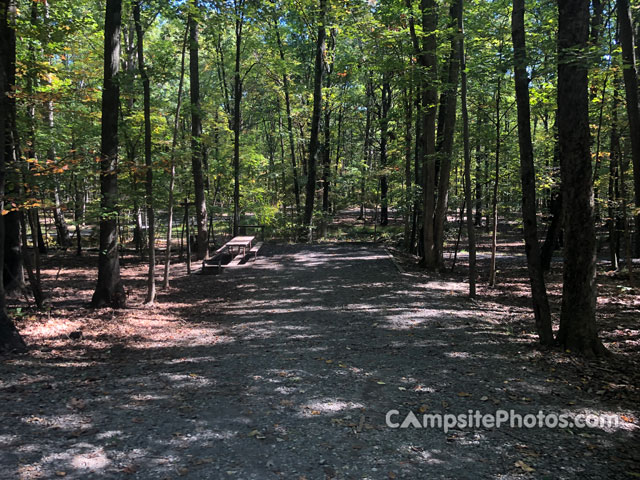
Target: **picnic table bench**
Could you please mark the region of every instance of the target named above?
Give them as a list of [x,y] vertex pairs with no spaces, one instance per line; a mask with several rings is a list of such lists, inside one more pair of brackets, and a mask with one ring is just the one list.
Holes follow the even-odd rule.
[[[219,248],[210,258],[203,260],[202,271],[204,273],[212,267],[216,268],[216,272],[225,267],[234,267],[240,265],[247,255],[253,253],[254,261],[257,259],[257,254],[264,242],[259,242],[252,246],[255,236],[236,236]],[[228,263],[223,264],[223,260],[231,254],[232,258]]]

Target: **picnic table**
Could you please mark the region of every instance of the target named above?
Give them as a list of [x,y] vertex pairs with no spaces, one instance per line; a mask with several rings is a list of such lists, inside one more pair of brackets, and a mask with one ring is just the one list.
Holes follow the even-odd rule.
[[236,236],[231,239],[226,245],[232,254],[237,249],[237,253],[238,255],[242,250],[243,256],[246,255],[247,249],[251,249],[252,243],[256,236]]

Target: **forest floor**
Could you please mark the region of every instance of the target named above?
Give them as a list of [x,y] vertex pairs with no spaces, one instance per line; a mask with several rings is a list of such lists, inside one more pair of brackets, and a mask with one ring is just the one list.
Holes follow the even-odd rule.
[[[0,479],[58,478],[321,479],[464,478],[639,478],[640,468],[639,296],[616,277],[599,275],[601,294],[599,308],[601,335],[614,358],[584,361],[561,351],[542,352],[536,348],[521,246],[514,240],[500,245],[498,288],[480,287],[478,301],[469,301],[461,262],[457,273],[429,275],[416,268],[413,257],[397,255],[400,272],[383,246],[371,243],[343,243],[311,245],[265,245],[255,263],[217,275],[186,275],[183,264],[176,265],[170,290],[161,290],[155,307],[142,307],[146,265],[125,256],[123,270],[130,308],[122,311],[87,309],[95,280],[95,257],[49,256],[42,275],[52,301],[49,314],[22,309],[17,323],[31,349],[28,354],[0,359]],[[518,414],[614,415],[619,424],[594,428],[522,428],[475,426],[471,428],[390,428],[385,421],[388,410],[400,411],[392,420],[401,423],[406,414],[464,414],[477,410],[485,414],[512,409]],[[554,311],[559,311],[559,276],[555,272],[549,277]],[[480,256],[480,282],[485,282],[487,258]],[[81,338],[73,340],[68,334],[81,331]]]

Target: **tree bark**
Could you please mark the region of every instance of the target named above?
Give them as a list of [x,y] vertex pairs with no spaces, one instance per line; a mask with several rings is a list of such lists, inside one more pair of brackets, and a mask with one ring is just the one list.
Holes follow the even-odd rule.
[[[0,0],[0,211],[4,211],[6,174],[6,162],[11,158],[7,155],[12,149],[11,143],[12,117],[10,112],[15,106],[14,100],[7,94],[15,87],[15,24],[16,6],[14,1],[8,0]],[[15,351],[25,351],[26,347],[12,320],[8,315],[6,309],[4,282],[0,281],[0,354]],[[0,271],[4,271],[5,247],[5,219],[7,215],[0,215]]]
[[[289,141],[291,163],[292,169],[294,193],[297,214],[300,215],[300,211],[301,207],[300,202],[300,190],[297,166],[295,152],[295,145],[292,121],[291,103],[290,99],[289,84],[289,79],[287,74],[283,72],[283,88],[284,92],[287,117],[287,129]],[[285,58],[284,51],[277,23],[277,20],[274,24],[280,57],[280,58],[284,64]]]
[[198,13],[198,0],[192,0],[191,11],[188,19],[190,31],[190,91],[192,130],[191,146],[192,150],[192,171],[194,182],[195,203],[197,230],[196,245],[198,259],[205,259],[208,253],[207,236],[207,215],[201,141],[202,129],[202,124],[200,100],[199,71],[199,44],[198,21],[196,17]]
[[589,31],[589,0],[559,0],[558,55],[557,121],[563,195],[565,237],[562,306],[558,342],[566,349],[589,356],[602,354],[606,351],[597,336],[596,321],[596,243],[594,217],[588,102],[588,68],[583,56],[586,51]]
[[476,246],[471,189],[471,153],[469,125],[469,117],[467,103],[467,85],[466,58],[464,40],[464,29],[463,16],[464,0],[457,0],[458,4],[458,27],[460,38],[458,45],[460,62],[461,100],[461,108],[463,128],[464,170],[465,187],[466,219],[468,240],[469,262],[469,298],[476,298]]
[[626,104],[629,127],[629,134],[631,142],[631,147],[635,196],[635,206],[639,213],[635,214],[635,231],[636,235],[635,250],[635,256],[640,256],[640,107],[638,89],[638,73],[636,61],[636,54],[634,40],[634,34],[629,0],[617,0],[617,4],[619,28],[619,38],[622,48],[623,74],[626,97]]
[[316,168],[319,152],[320,154],[319,134],[322,109],[322,82],[323,78],[326,31],[326,14],[329,0],[319,0],[319,6],[318,31],[316,45],[314,73],[313,109],[312,116],[309,149],[309,158],[307,166],[307,177],[305,207],[303,222],[305,226],[311,225],[313,215],[316,187]]
[[496,265],[497,243],[498,215],[498,200],[500,164],[501,142],[501,113],[500,109],[501,103],[501,96],[502,74],[500,71],[499,74],[496,95],[496,124],[495,165],[492,204],[492,218],[491,255],[489,281],[489,286],[495,286],[496,282]]
[[389,113],[392,103],[392,91],[389,79],[389,75],[385,72],[382,87],[381,109],[380,130],[381,128],[380,138],[380,167],[383,172],[380,178],[380,199],[381,203],[380,216],[380,225],[384,226],[388,225],[388,178],[385,170],[388,162],[387,155]]
[[189,26],[187,23],[183,40],[181,55],[181,62],[179,82],[176,106],[173,129],[170,157],[170,178],[169,191],[168,214],[168,221],[166,241],[165,263],[164,268],[163,288],[168,288],[169,284],[171,257],[171,248],[173,225],[175,177],[176,177],[175,156],[175,151],[177,143],[179,121],[182,102],[182,97],[184,82],[186,48],[189,31]]
[[553,345],[553,340],[551,313],[541,264],[540,251],[537,233],[535,171],[530,125],[530,100],[529,96],[524,16],[525,10],[525,0],[514,0],[512,16],[512,38],[514,50],[514,69],[518,124],[518,132],[520,155],[520,173],[522,188],[522,211],[524,230],[525,249],[531,288],[536,328],[541,344],[547,346]]
[[233,236],[238,235],[240,218],[240,140],[241,114],[242,86],[242,80],[240,70],[241,64],[242,42],[242,37],[244,22],[244,0],[234,0],[235,14],[235,56],[234,79],[234,90],[233,97],[234,101],[233,116],[234,147],[233,162],[234,180],[233,203]]
[[148,251],[149,265],[147,283],[147,291],[144,304],[153,304],[156,297],[155,274],[155,214],[153,200],[152,135],[151,128],[150,105],[150,86],[148,74],[145,65],[143,35],[142,27],[140,17],[140,2],[139,0],[134,3],[133,11],[137,40],[137,48],[138,64],[143,86],[144,141],[144,148],[146,179],[145,183],[147,218],[148,222]]
[[118,122],[119,90],[118,77],[120,58],[121,0],[107,0],[106,5],[104,50],[104,85],[102,97],[101,149],[100,162],[101,215],[100,224],[100,242],[97,285],[90,304],[94,307],[110,306],[116,308],[126,307],[126,296],[120,276],[117,231],[118,195],[117,176],[118,148]]
[[[455,32],[451,39],[450,53],[446,86],[443,94],[444,100],[441,105],[444,109],[442,126],[443,132],[438,132],[438,142],[437,149],[440,160],[437,201],[435,212],[434,237],[436,255],[439,267],[444,269],[444,234],[448,205],[448,198],[452,160],[453,143],[455,127],[457,96],[460,64],[459,51],[460,32]],[[450,8],[451,24],[452,29],[456,26],[460,14],[457,2]]]

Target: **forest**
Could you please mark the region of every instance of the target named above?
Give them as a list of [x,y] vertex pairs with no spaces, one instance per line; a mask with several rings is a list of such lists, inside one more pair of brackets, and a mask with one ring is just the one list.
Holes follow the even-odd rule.
[[[531,362],[546,372],[569,368],[563,379],[611,383],[578,391],[611,393],[612,405],[595,396],[598,409],[617,412],[625,425],[614,434],[621,475],[640,476],[640,458],[625,444],[637,429],[638,363],[640,298],[635,270],[640,260],[640,5],[634,0],[104,0],[0,0],[0,350],[2,395],[29,388],[10,378],[63,383],[70,370],[53,369],[57,361],[94,362],[98,372],[117,364],[123,379],[143,359],[216,356],[230,365],[221,378],[249,375],[229,359],[230,351],[263,335],[260,346],[306,358],[308,351],[286,337],[299,328],[330,343],[361,332],[344,312],[371,312],[396,335],[400,319],[419,311],[406,359],[389,359],[407,369],[424,355],[417,342],[442,333],[446,358],[464,347],[482,358],[464,322],[485,322],[511,362]],[[361,364],[381,372],[396,337],[365,333],[360,347],[365,358],[382,342],[388,347]],[[103,451],[102,464],[90,468],[132,474],[141,469],[141,459],[117,460]],[[270,460],[253,467],[224,464],[228,471],[305,473]],[[256,440],[290,437],[256,427],[234,453],[252,451]],[[519,459],[517,448],[509,467],[520,475],[534,475],[535,455]],[[39,475],[83,475],[52,461],[51,467],[38,463]],[[227,265],[233,239],[260,239]],[[362,478],[322,462],[322,478]],[[417,469],[370,473],[373,478],[409,478],[430,462]],[[72,411],[97,408],[76,392],[66,405]],[[355,414],[355,433],[367,433],[370,413]],[[454,396],[493,399],[462,385]],[[148,463],[143,474],[155,479],[164,466]],[[556,465],[549,459],[538,471],[556,477]],[[273,360],[254,351],[255,370]],[[327,352],[321,363],[349,366]],[[285,304],[300,314],[299,324],[289,319]],[[460,326],[445,333],[441,316]],[[573,464],[564,479],[588,470]],[[274,373],[306,382],[303,373]],[[595,471],[605,472],[613,461],[603,459]],[[313,416],[324,415],[322,408],[305,407]],[[559,394],[567,406],[576,392]],[[181,372],[196,379],[210,374]],[[16,459],[0,456],[0,466]],[[262,386],[256,395],[273,395]]]

